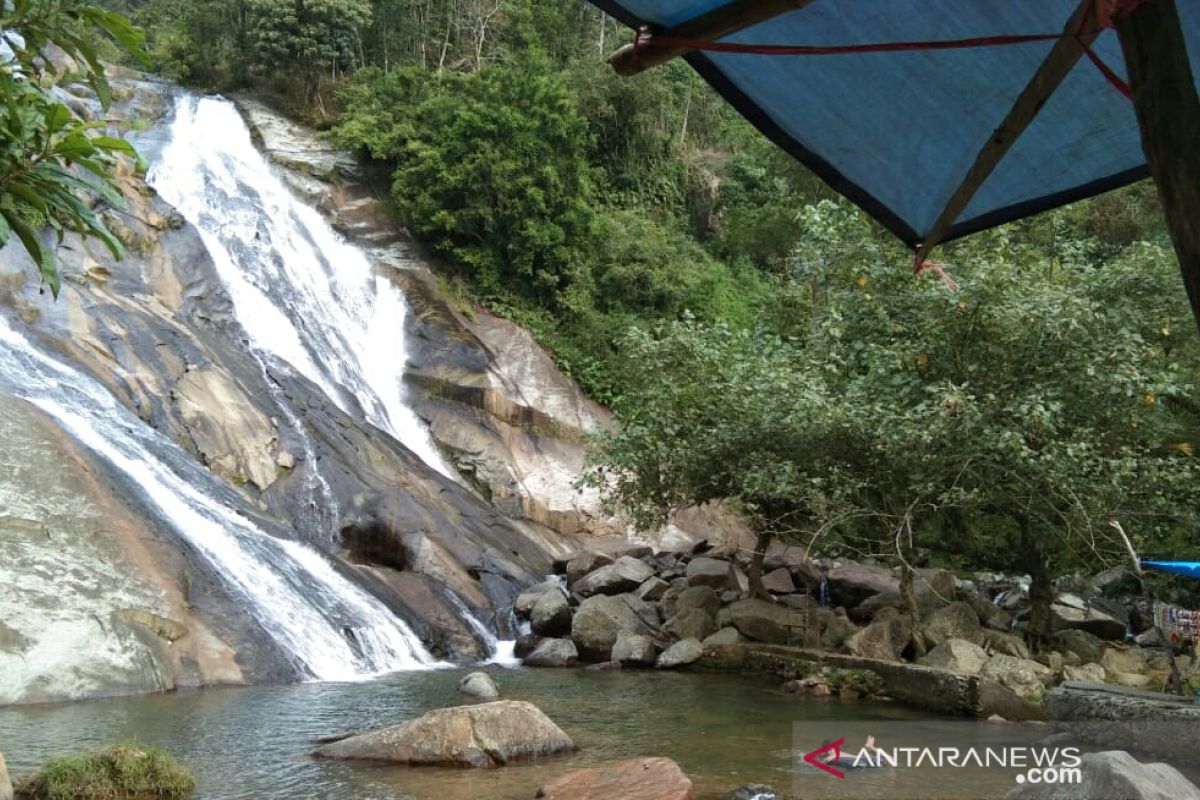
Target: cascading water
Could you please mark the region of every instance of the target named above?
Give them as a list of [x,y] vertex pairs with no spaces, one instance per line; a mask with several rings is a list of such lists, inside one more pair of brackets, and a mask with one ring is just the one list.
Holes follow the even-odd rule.
[[178,534],[192,545],[247,604],[247,609],[267,634],[292,656],[298,669],[308,677],[325,680],[350,680],[388,671],[426,667],[435,662],[416,635],[380,602],[339,572],[323,555],[303,544],[273,537],[234,510],[241,504],[235,493],[172,441],[134,416],[95,380],[41,353],[0,315],[0,388],[39,407],[80,443],[125,476]]
[[[233,301],[237,318],[249,336],[251,348],[267,374],[282,361],[319,386],[329,399],[348,413],[365,415],[367,422],[393,436],[439,473],[456,481],[457,477],[435,446],[427,428],[406,403],[403,378],[406,355],[405,319],[409,310],[402,292],[384,275],[377,272],[364,252],[339,236],[316,209],[297,200],[254,144],[248,127],[235,106],[225,99],[182,95],[177,102],[167,143],[151,168],[147,180],[198,230]],[[312,448],[295,413],[279,394],[274,398],[305,443],[310,487],[317,523],[335,518],[334,500],[318,471]],[[457,611],[500,659],[507,648],[461,602]]]
[[401,291],[384,275],[378,274],[364,253],[337,234],[316,209],[297,200],[254,145],[249,129],[233,103],[220,98],[184,95],[178,100],[168,142],[148,175],[148,181],[198,229],[233,300],[237,316],[258,355],[284,361],[317,385],[345,411],[351,412],[346,399],[354,399],[369,423],[393,436],[444,476],[454,478],[423,423],[405,403],[402,379],[406,360],[405,321],[407,306]]

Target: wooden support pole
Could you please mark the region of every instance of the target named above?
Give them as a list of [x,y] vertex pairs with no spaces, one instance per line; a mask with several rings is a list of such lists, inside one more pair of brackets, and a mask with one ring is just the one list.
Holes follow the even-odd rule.
[[[717,40],[782,14],[803,8],[814,0],[731,0],[733,1],[672,28],[657,32],[664,37],[708,42]],[[635,75],[690,52],[687,48],[644,46],[636,49],[633,44],[627,44],[611,55],[609,61],[616,72],[623,76]]]
[[1116,22],[1124,55],[1144,149],[1164,212],[1194,316],[1200,326],[1200,105],[1175,0],[1155,0],[1139,7]]
[[1036,117],[1046,102],[1085,54],[1084,47],[1092,43],[1102,30],[1093,10],[1095,0],[1083,0],[1064,28],[1064,36],[1057,41],[1031,80],[1018,97],[1011,110],[980,151],[976,159],[917,250],[918,263],[924,261],[929,252],[939,243],[1007,153]]

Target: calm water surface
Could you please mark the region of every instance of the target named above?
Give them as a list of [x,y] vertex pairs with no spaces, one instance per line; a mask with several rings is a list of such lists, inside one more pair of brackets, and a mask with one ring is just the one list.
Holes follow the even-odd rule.
[[[695,781],[698,800],[709,800],[746,783],[768,783],[783,791],[803,791],[805,796],[911,796],[931,778],[897,770],[876,770],[837,781],[806,767],[794,768],[792,755],[793,723],[826,720],[867,725],[883,739],[896,727],[952,725],[889,703],[791,698],[763,679],[670,672],[492,669],[506,698],[533,701],[573,737],[581,752],[532,765],[483,770],[390,767],[310,759],[313,738],[351,729],[366,730],[403,721],[435,708],[462,703],[454,688],[465,670],[399,673],[365,684],[324,683],[262,688],[222,689],[51,706],[0,708],[0,745],[14,774],[32,770],[48,758],[128,738],[165,748],[193,767],[199,779],[198,800],[479,800],[531,800],[541,782],[566,770],[627,756],[662,755],[676,760]],[[939,773],[937,781],[963,781],[953,797],[977,796],[980,777]]]

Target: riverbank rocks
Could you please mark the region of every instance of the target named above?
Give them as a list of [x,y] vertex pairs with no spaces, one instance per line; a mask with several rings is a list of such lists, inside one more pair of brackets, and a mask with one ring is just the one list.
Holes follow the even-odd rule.
[[416,719],[376,731],[347,738],[321,747],[315,753],[318,757],[408,764],[466,767],[492,767],[532,760],[574,750],[574,742],[536,706],[522,701],[502,700],[484,704],[433,710]]
[[639,588],[641,584],[654,575],[653,569],[640,561],[629,556],[622,556],[613,563],[599,568],[587,574],[571,585],[572,591],[583,598],[598,594],[615,595],[631,592]]
[[688,586],[706,586],[711,587],[719,592],[729,590],[736,590],[740,588],[735,566],[732,562],[714,558],[704,557],[699,557],[691,560],[688,564],[686,572]]
[[1045,680],[1050,674],[1050,669],[1034,661],[1003,655],[996,655],[987,661],[978,672],[982,677],[991,678],[1012,691],[1020,698],[1033,702],[1040,702],[1045,695]]
[[721,800],[788,800],[783,796],[778,794],[774,788],[768,785],[758,784],[748,784],[724,796]]
[[500,689],[495,680],[485,672],[472,672],[462,678],[458,685],[457,692],[486,701],[497,700],[500,696]]
[[922,633],[927,644],[934,647],[950,639],[957,639],[978,643],[981,639],[982,632],[979,617],[967,602],[956,601],[930,614],[923,622]]
[[568,600],[559,590],[542,593],[531,609],[530,618],[532,631],[540,636],[553,637],[568,635],[571,629],[572,611]]
[[671,759],[661,758],[637,758],[569,772],[552,779],[541,787],[535,796],[541,800],[694,800],[693,783]]
[[631,594],[615,595],[596,595],[583,601],[576,611],[572,621],[571,636],[582,658],[589,661],[610,661],[611,649],[621,631],[644,635],[655,633],[658,627],[657,612],[653,607]]
[[877,566],[849,562],[838,565],[827,571],[826,579],[834,604],[849,608],[854,608],[873,595],[885,592],[894,592],[899,593],[900,587],[898,578],[888,570]]
[[600,568],[614,563],[614,559],[608,555],[594,551],[584,551],[571,558],[566,567],[567,585],[571,587],[586,575]]
[[1056,629],[1072,629],[1081,630],[1105,640],[1120,641],[1124,639],[1127,628],[1127,621],[1119,619],[1074,595],[1064,594],[1051,606],[1052,626]]
[[4,757],[0,752],[0,800],[13,800],[13,788]]
[[977,674],[989,659],[987,652],[975,643],[965,640],[952,638],[942,642],[929,652],[919,661],[922,665],[965,674]]
[[655,664],[657,669],[672,669],[691,664],[699,660],[703,653],[703,646],[700,641],[694,638],[688,638],[677,642],[672,645],[659,656]]
[[653,666],[657,660],[658,649],[651,637],[620,631],[611,650],[611,661],[619,662],[622,666],[628,665],[648,667]]
[[748,599],[738,601],[721,610],[716,621],[718,628],[733,627],[749,639],[772,644],[788,644],[792,637],[792,628],[798,628],[803,625],[802,613],[781,605],[757,599]]
[[713,616],[698,608],[687,608],[679,611],[663,625],[663,631],[677,639],[687,639],[691,638],[701,640],[715,632],[716,628]]
[[1143,764],[1126,751],[1115,750],[1084,754],[1081,758],[1080,772],[1082,781],[1072,784],[1024,784],[1006,794],[1006,800],[1200,800],[1200,789],[1175,768],[1165,763]]
[[544,639],[528,655],[523,658],[523,664],[533,667],[563,668],[574,666],[579,658],[579,652],[573,641],[569,639]]
[[514,612],[519,618],[528,619],[532,612],[533,607],[542,596],[547,593],[562,593],[561,587],[557,579],[548,579],[526,589],[519,594],[513,604]]
[[912,639],[912,625],[910,619],[891,608],[882,610],[869,625],[856,633],[847,640],[846,645],[852,655],[888,661],[899,661]]

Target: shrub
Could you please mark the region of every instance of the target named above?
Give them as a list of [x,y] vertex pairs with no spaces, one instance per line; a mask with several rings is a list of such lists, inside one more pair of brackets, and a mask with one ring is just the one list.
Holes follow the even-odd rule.
[[16,800],[171,800],[190,796],[195,788],[195,779],[191,772],[162,750],[129,743],[120,743],[101,750],[51,760],[36,774],[20,783],[16,790]]

